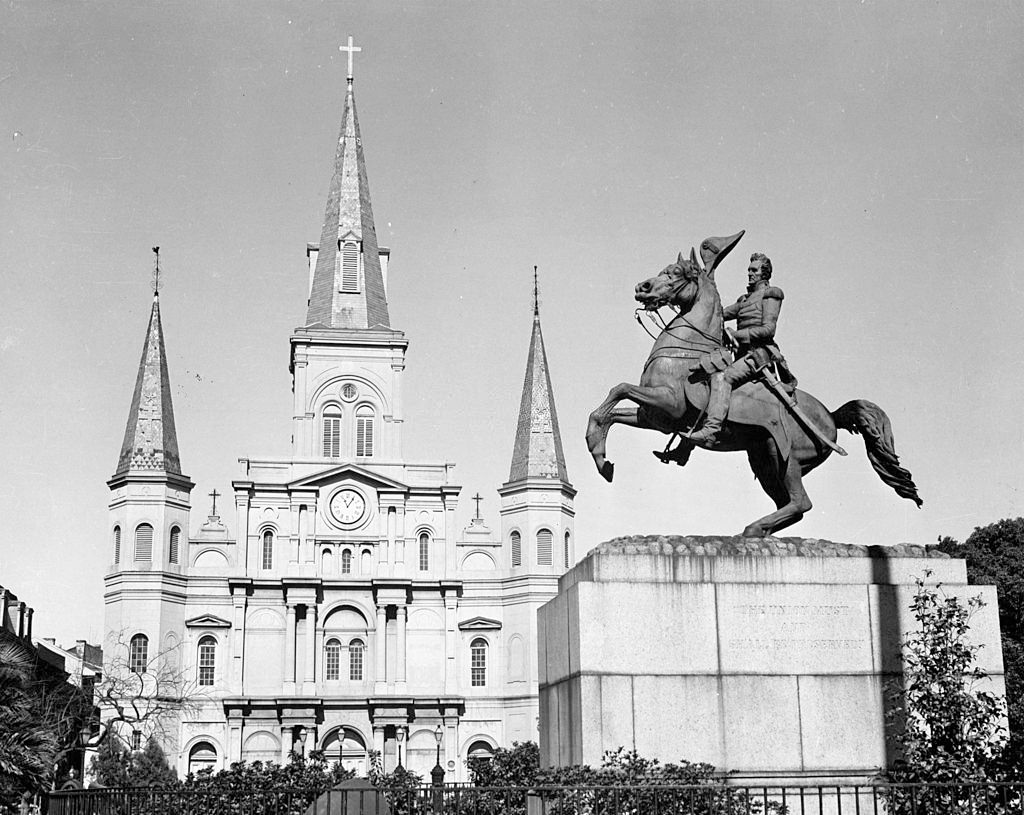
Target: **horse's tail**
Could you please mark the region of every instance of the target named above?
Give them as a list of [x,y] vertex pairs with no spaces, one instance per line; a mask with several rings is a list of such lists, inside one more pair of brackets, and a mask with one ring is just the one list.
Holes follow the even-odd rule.
[[900,466],[898,457],[895,451],[890,419],[881,408],[868,400],[852,400],[843,405],[831,414],[837,427],[863,436],[868,458],[879,477],[900,496],[913,501],[919,508],[923,502],[918,493],[910,472]]

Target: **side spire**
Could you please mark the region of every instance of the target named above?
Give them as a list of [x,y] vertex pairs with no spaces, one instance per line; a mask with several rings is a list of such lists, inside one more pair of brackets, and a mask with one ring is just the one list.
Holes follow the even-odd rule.
[[349,64],[345,102],[332,179],[330,184],[323,226],[310,294],[306,325],[333,328],[358,329],[390,328],[389,315],[353,90],[352,53],[359,50],[349,37],[349,45],[340,48],[348,52]]
[[154,274],[154,289],[153,302],[125,433],[115,475],[134,470],[159,471],[181,475],[179,453],[172,407],[170,384],[159,307],[159,247],[153,247],[157,258]]
[[510,482],[530,478],[551,478],[568,482],[568,478],[541,328],[536,266],[534,269],[534,296],[533,325],[509,479]]

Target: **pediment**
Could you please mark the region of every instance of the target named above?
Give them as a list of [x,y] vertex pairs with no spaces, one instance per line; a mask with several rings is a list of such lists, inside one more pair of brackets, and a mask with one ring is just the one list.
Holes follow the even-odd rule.
[[350,463],[346,463],[294,481],[287,485],[289,489],[300,489],[306,487],[317,487],[336,482],[343,479],[350,478],[366,483],[377,489],[387,489],[405,492],[409,491],[409,486],[403,483],[380,475],[364,467]]
[[193,618],[186,620],[185,625],[190,628],[231,628],[231,622],[211,614],[204,614]]
[[502,628],[501,622],[493,619],[478,616],[458,623],[459,630],[497,630]]

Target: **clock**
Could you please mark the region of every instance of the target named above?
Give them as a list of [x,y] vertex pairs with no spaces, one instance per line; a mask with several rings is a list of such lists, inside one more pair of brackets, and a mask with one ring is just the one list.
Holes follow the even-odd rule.
[[334,518],[341,524],[350,525],[359,521],[364,515],[366,511],[366,502],[363,496],[355,490],[350,488],[340,490],[334,494],[330,501],[330,511]]

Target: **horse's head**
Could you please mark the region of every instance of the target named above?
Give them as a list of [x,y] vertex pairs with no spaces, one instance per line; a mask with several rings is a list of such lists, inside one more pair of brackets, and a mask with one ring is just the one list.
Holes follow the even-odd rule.
[[659,274],[636,285],[635,290],[635,299],[647,310],[655,310],[666,305],[674,305],[683,312],[689,311],[699,295],[702,279],[706,279],[706,275],[694,256],[687,260],[680,252],[676,262],[664,268]]

